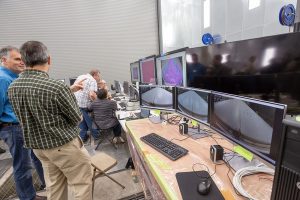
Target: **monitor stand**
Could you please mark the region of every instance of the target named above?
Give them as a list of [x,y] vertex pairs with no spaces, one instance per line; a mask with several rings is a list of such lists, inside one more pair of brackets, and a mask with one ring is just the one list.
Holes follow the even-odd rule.
[[188,133],[187,135],[193,139],[197,140],[198,139],[202,138],[210,136],[209,135],[209,133],[205,131],[201,130],[201,128],[199,127],[201,127],[199,123],[198,122],[198,127],[196,128],[188,128]]
[[161,123],[164,121],[162,120],[160,115],[158,116],[154,115],[150,115],[152,116],[149,116],[149,119],[152,123],[157,124]]
[[234,152],[225,154],[224,153],[223,160],[228,162],[232,168],[236,171],[243,168],[253,166],[258,166],[261,162],[257,159],[255,158],[251,160],[253,161],[249,161],[243,157],[236,153],[232,153]]
[[129,99],[129,102],[138,102],[140,100],[134,99]]

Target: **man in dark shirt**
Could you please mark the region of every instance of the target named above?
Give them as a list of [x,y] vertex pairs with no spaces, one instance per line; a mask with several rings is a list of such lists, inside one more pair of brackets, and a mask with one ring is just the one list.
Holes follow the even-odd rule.
[[10,46],[6,46],[0,50],[0,57],[1,61],[0,72],[0,138],[3,139],[8,146],[13,160],[13,173],[16,186],[16,191],[18,196],[21,200],[46,199],[46,197],[37,196],[33,184],[31,166],[31,157],[43,186],[43,188],[45,184],[43,170],[41,163],[33,153],[31,149],[24,148],[24,143],[22,129],[19,123],[18,119],[13,111],[11,104],[8,99],[7,92],[9,86],[18,76],[24,69],[24,63],[22,62],[20,53],[18,49],[14,47]]
[[119,142],[123,143],[124,141],[122,137],[121,136],[121,132],[122,128],[118,120],[115,116],[115,114],[114,114],[117,109],[117,104],[115,101],[107,99],[108,95],[108,91],[105,89],[99,89],[97,92],[97,99],[93,102],[91,104],[89,108],[93,113],[92,113],[94,121],[98,128],[103,129],[107,129],[112,128],[114,133],[113,143],[114,142],[115,143]]
[[14,110],[20,121],[24,130],[24,141],[25,147],[34,149],[34,152],[41,161],[43,165],[47,189],[47,197],[52,200],[63,199],[68,199],[67,194],[67,186],[69,185],[74,189],[73,193],[77,199],[92,200],[92,170],[90,157],[79,136],[79,131],[78,124],[82,119],[81,114],[74,95],[71,91],[69,87],[60,81],[49,78],[50,57],[47,48],[43,43],[36,41],[28,41],[22,45],[20,50],[26,69],[20,76],[9,88],[9,98]]

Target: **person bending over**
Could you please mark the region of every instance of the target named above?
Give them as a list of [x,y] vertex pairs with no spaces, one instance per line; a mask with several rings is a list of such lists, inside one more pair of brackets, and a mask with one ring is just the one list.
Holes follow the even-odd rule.
[[88,111],[88,107],[92,101],[96,98],[96,94],[95,93],[97,90],[97,82],[100,81],[100,71],[96,69],[92,69],[88,74],[81,75],[76,79],[75,84],[83,79],[87,79],[84,82],[84,86],[82,90],[75,92],[75,96],[81,112],[83,117],[83,119],[79,125],[80,131],[80,136],[83,141],[84,142],[88,141],[89,135],[86,133],[89,129],[92,135],[93,135],[94,139],[98,139],[99,137],[97,130],[93,129],[92,126],[92,121],[89,115]]
[[121,126],[118,120],[115,116],[115,114],[114,114],[117,109],[117,103],[114,101],[110,100],[107,98],[108,92],[106,89],[99,89],[97,92],[97,98],[94,102],[93,101],[89,107],[89,111],[91,109],[94,121],[94,122],[99,129],[107,129],[112,128],[114,133],[113,143],[115,143],[119,142],[124,143],[124,139],[121,136],[122,127]]

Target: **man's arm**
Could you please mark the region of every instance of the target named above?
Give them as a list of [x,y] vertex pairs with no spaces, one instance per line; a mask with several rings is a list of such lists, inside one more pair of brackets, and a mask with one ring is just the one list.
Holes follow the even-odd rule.
[[68,121],[74,125],[78,125],[78,121],[79,123],[82,119],[81,113],[80,111],[74,95],[68,87],[68,86],[65,85],[60,91],[57,98],[57,102],[61,110]]
[[2,78],[0,78],[0,115],[1,117],[4,109],[5,102],[8,100],[7,91],[10,83],[6,80]]
[[83,82],[87,79],[85,78],[81,80],[77,82],[76,82],[71,86],[70,87],[70,88],[72,92],[76,92],[82,89],[83,89],[84,85],[83,86]]

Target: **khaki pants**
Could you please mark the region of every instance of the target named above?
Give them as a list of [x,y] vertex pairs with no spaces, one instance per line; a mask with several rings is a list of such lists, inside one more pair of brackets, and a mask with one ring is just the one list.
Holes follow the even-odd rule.
[[68,190],[67,192],[68,185],[73,189],[75,200],[92,200],[92,170],[90,157],[81,140],[78,136],[75,139],[64,145],[56,148],[43,150],[39,149],[34,149],[34,152],[41,162],[43,167],[46,185],[47,193],[47,200],[68,200]]

